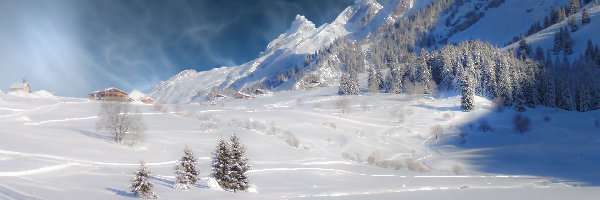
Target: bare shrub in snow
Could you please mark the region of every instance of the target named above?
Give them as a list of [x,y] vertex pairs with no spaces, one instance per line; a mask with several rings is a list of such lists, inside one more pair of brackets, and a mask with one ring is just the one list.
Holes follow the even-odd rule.
[[446,112],[442,114],[442,119],[446,121],[452,120],[451,119],[455,116],[453,114],[449,112]]
[[483,119],[479,121],[479,124],[478,129],[483,132],[493,131],[493,129],[487,120]]
[[335,104],[334,107],[341,113],[349,113],[351,111],[350,104],[350,100],[348,98],[344,97],[341,98],[334,102],[336,103]]
[[322,105],[320,102],[315,102],[313,105],[314,108],[317,109],[321,109]]
[[362,160],[356,155],[351,154],[347,152],[343,152],[342,154],[341,152],[341,156],[344,160],[345,159],[357,162],[362,162]]
[[547,115],[544,116],[544,121],[547,122],[551,121],[551,117]]
[[516,114],[514,118],[514,126],[515,130],[522,134],[526,132],[530,129],[530,119],[527,117],[520,114]]
[[367,163],[371,165],[375,165],[380,159],[380,156],[378,151],[374,151],[370,153],[366,160],[367,160]]
[[401,108],[397,110],[391,112],[391,115],[396,118],[398,123],[400,124],[404,124],[408,116],[412,115],[412,110],[408,109],[408,110],[404,108]]
[[302,109],[303,105],[304,105],[303,100],[303,99],[299,97],[300,98],[296,98],[295,102],[297,109],[300,109],[298,110]]
[[299,140],[293,133],[289,132],[285,132],[284,135],[285,142],[289,145],[293,147],[298,148],[300,147],[300,142]]
[[466,143],[466,139],[467,135],[465,132],[461,132],[457,135],[460,137],[460,141],[459,142],[460,144],[464,144]]
[[440,135],[443,134],[443,129],[441,125],[436,125],[432,127],[431,126],[430,135],[430,136],[436,139],[437,140]]
[[419,161],[412,159],[408,158],[406,159],[405,160],[405,164],[409,171],[419,172],[424,173],[422,172],[427,172],[427,170]]
[[464,171],[462,167],[458,165],[453,165],[452,170],[452,172],[456,175],[460,175],[464,174]]
[[404,166],[402,162],[397,160],[383,160],[376,162],[376,164],[374,165],[384,168],[394,170],[398,170],[403,168]]
[[360,106],[363,111],[367,111],[369,110],[369,106],[365,100],[362,101]]
[[135,110],[131,104],[124,102],[111,102],[107,101],[102,103],[100,110],[98,115],[99,119],[96,124],[96,130],[100,133],[106,135],[115,142],[120,144],[126,142],[130,145],[134,145],[142,139],[144,131],[147,129],[140,112],[136,107]]
[[154,102],[153,107],[154,110],[160,112],[164,112],[164,107],[162,102]]
[[495,97],[492,102],[492,106],[494,110],[495,110],[499,113],[503,111],[504,102],[504,98],[500,97]]
[[337,127],[336,123],[332,122],[327,122],[322,124],[324,125],[322,126],[325,126],[333,129],[337,129]]
[[201,130],[208,132],[211,132],[217,129],[218,128],[218,124],[217,122],[209,121],[207,122],[206,122],[202,125]]

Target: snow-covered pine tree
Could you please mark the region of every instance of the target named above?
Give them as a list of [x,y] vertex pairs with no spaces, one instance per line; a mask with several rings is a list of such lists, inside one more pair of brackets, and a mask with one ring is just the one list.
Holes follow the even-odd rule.
[[556,89],[556,106],[565,110],[571,111],[574,110],[575,106],[573,99],[573,96],[571,91],[570,88],[566,82],[566,80],[557,80]]
[[547,66],[540,72],[542,77],[540,81],[541,83],[539,91],[540,95],[540,102],[544,105],[548,107],[556,107],[555,83],[554,77],[549,68],[549,64],[547,64]]
[[559,31],[554,34],[554,42],[553,53],[556,55],[558,55],[563,48],[562,36],[562,32],[563,28],[561,27]]
[[384,90],[385,86],[384,80],[383,78],[383,74],[380,68],[378,67],[376,68],[375,69],[375,78],[378,82],[379,84],[379,90],[377,91],[381,91]]
[[590,92],[584,83],[580,83],[580,85],[578,89],[577,108],[577,110],[581,112],[585,112],[591,110],[592,105],[591,94]]
[[148,169],[145,165],[145,161],[140,161],[140,165],[139,169],[134,172],[134,176],[131,180],[131,184],[130,187],[132,192],[137,196],[143,198],[151,199],[155,199],[159,197],[152,191],[153,187],[153,185],[149,180],[151,172]]
[[249,178],[246,173],[252,167],[247,164],[247,159],[245,156],[245,149],[244,145],[241,145],[238,136],[234,134],[230,139],[230,160],[229,164],[230,168],[230,172],[231,184],[229,188],[233,190],[234,192],[246,190],[249,186]]
[[577,22],[575,18],[575,15],[571,15],[568,20],[568,23],[570,27],[571,31],[572,32],[576,32],[578,29],[579,28]]
[[379,81],[381,80],[378,79],[376,70],[373,68],[372,67],[369,71],[368,78],[368,92],[371,93],[379,93],[380,82]]
[[434,93],[436,89],[435,87],[435,83],[432,79],[432,75],[431,70],[427,63],[427,61],[429,58],[429,52],[428,52],[424,49],[422,49],[420,55],[417,60],[417,67],[419,74],[418,81],[422,84],[423,88],[423,93],[426,94],[432,94]]
[[349,93],[349,82],[350,78],[348,74],[347,73],[343,73],[341,77],[340,76],[340,81],[338,90],[338,94],[341,95],[348,95]]
[[579,0],[571,0],[569,7],[569,14],[567,15],[571,15],[571,16],[576,14],[581,7],[580,4]]
[[399,68],[400,67],[396,65],[391,68],[389,73],[388,76],[389,81],[388,92],[387,90],[388,93],[399,94],[402,92],[402,77],[401,73],[402,73]]
[[464,75],[463,73],[463,79],[461,89],[461,107],[463,111],[467,112],[473,110],[475,106],[474,105],[474,86],[472,81],[469,75],[465,73]]
[[349,69],[348,90],[348,94],[353,95],[359,95],[360,93],[360,88],[358,76],[358,67],[356,66],[354,66]]
[[584,8],[582,12],[582,19],[581,17],[582,26],[590,23],[591,22],[590,13],[589,15],[589,10],[586,8]]
[[190,189],[192,185],[193,185],[198,181],[199,171],[197,167],[197,162],[198,160],[190,148],[186,144],[184,151],[184,155],[177,163],[175,167],[176,172],[176,183],[173,188],[180,189],[186,189],[184,190]]
[[570,32],[565,29],[564,28],[562,39],[563,37],[563,43],[564,55],[570,55],[573,53],[573,49],[572,49],[574,41],[573,40],[570,34]]
[[526,111],[526,102],[524,94],[522,88],[517,86],[514,91],[513,100],[514,98],[515,104],[515,110],[518,112],[522,112]]
[[545,60],[544,53],[544,49],[539,45],[537,45],[535,52],[535,60],[539,62],[539,63],[543,63]]
[[231,155],[230,146],[227,141],[221,138],[216,148],[215,152],[213,152],[212,162],[211,164],[212,170],[211,175],[219,184],[223,188],[230,188],[232,183],[230,181],[232,180],[230,176],[230,161]]

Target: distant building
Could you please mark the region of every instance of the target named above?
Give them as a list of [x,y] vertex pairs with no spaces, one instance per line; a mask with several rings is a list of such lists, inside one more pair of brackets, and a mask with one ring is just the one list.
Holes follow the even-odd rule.
[[233,95],[233,98],[238,99],[249,99],[253,97],[249,95],[241,92],[237,92],[237,93]]
[[142,102],[145,104],[153,104],[153,99],[150,97],[144,97],[146,98],[142,98],[141,101]]
[[270,92],[268,90],[260,89],[256,89],[254,92],[254,94],[259,95],[269,94]]
[[9,88],[9,92],[18,92],[31,93],[31,90],[29,85],[26,79],[27,78],[23,78],[22,82],[20,83],[15,83],[11,84]]
[[94,100],[117,101],[132,101],[131,97],[130,99],[127,93],[119,89],[115,88],[107,88],[107,89],[100,91],[96,91],[89,94],[89,99]]

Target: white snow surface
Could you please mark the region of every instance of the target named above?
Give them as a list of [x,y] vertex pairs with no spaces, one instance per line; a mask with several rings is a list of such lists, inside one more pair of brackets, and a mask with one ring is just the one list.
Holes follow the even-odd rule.
[[[165,108],[157,112],[152,105],[135,104],[143,113],[143,119],[148,127],[144,141],[133,147],[113,143],[94,130],[100,103],[83,99],[59,97],[49,98],[30,98],[0,93],[0,199],[135,199],[128,187],[139,160],[144,160],[152,174],[155,192],[163,199],[408,199],[412,198],[440,199],[594,199],[600,191],[600,178],[597,166],[600,161],[600,142],[597,138],[600,128],[594,125],[594,120],[600,119],[600,111],[580,113],[540,107],[522,113],[532,119],[532,130],[524,134],[516,134],[512,126],[514,111],[507,109],[499,113],[492,110],[491,101],[476,97],[477,109],[468,113],[459,110],[460,98],[452,93],[435,96],[414,96],[385,94],[349,96],[350,113],[341,113],[335,106],[341,97],[336,95],[337,87],[299,91],[286,91],[247,100],[227,99],[219,105],[189,104],[184,105],[164,104]],[[237,134],[245,146],[252,170],[247,173],[254,187],[245,192],[236,193],[219,190],[209,177],[211,153],[221,137],[228,138],[233,133]],[[188,191],[172,189],[175,182],[174,166],[186,144],[199,156],[199,167],[202,180]],[[476,129],[481,118],[487,119],[495,130],[484,133]],[[436,125],[442,126],[445,132],[437,137],[430,134],[430,128]],[[296,138],[299,144],[292,146],[285,142],[290,138]],[[382,167],[386,162],[399,169],[387,169]],[[465,142],[461,144],[460,132],[466,133]],[[368,164],[370,154],[374,158],[376,165]],[[217,73],[221,68],[208,73]],[[551,121],[544,121],[546,115]]]

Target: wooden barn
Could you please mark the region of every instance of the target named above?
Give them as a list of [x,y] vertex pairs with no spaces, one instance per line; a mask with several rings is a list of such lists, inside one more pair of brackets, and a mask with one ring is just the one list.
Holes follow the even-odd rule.
[[128,93],[116,88],[107,88],[107,89],[100,91],[96,91],[89,94],[89,98],[93,100],[118,101],[133,101],[131,100],[133,99],[129,98]]

